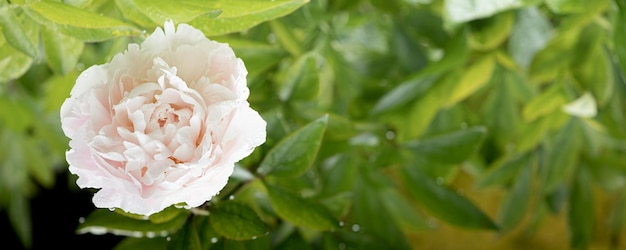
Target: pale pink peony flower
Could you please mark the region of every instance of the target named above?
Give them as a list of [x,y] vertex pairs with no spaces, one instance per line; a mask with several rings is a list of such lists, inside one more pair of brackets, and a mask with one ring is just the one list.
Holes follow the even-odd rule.
[[125,52],[115,56],[110,63],[90,67],[79,76],[69,98],[61,106],[61,118],[63,131],[71,140],[69,144],[71,149],[66,154],[70,172],[78,176],[78,187],[100,189],[92,199],[97,208],[119,208],[131,213],[150,215],[174,204],[184,203],[189,207],[196,207],[209,200],[225,186],[234,168],[234,164],[251,153],[255,147],[264,143],[266,135],[266,123],[257,112],[250,108],[247,100],[249,93],[246,81],[247,71],[243,63],[228,45],[209,40],[198,30],[186,24],[179,24],[177,30],[172,22],[166,22],[163,29],[157,28],[141,45],[130,44]]

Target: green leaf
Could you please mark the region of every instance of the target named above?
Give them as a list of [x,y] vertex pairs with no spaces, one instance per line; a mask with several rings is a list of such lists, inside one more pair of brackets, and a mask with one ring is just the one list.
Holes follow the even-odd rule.
[[436,81],[426,92],[426,93],[418,98],[411,105],[407,110],[403,110],[397,114],[393,114],[395,119],[390,122],[394,123],[399,123],[398,136],[398,141],[406,141],[421,136],[429,126],[440,110],[442,105],[446,100],[451,85],[455,84],[460,78],[460,71],[457,70],[443,76]]
[[170,19],[176,23],[184,23],[189,22],[200,16],[210,19],[218,16],[221,12],[221,10],[217,9],[213,3],[209,1],[193,0],[181,0],[177,1],[161,0],[131,0],[135,4],[131,7],[134,7],[155,23],[161,25]]
[[282,46],[286,50],[294,57],[298,57],[303,54],[304,49],[302,46],[302,42],[297,39],[294,35],[292,31],[288,30],[288,29],[282,22],[275,20],[269,22],[272,32],[275,34],[278,41]]
[[578,38],[578,32],[562,32],[555,34],[545,47],[537,52],[534,56],[529,67],[530,81],[534,83],[544,83],[553,81],[556,78],[570,65],[574,56],[572,50]]
[[482,119],[490,130],[490,138],[494,140],[498,145],[504,147],[510,143],[513,137],[517,134],[521,121],[521,117],[518,103],[514,96],[520,91],[516,91],[516,84],[513,73],[501,67],[497,67],[493,77],[491,79],[492,89],[490,94],[487,98],[482,115]]
[[536,7],[529,7],[518,10],[517,13],[516,21],[511,32],[508,44],[508,50],[514,61],[523,68],[526,69],[530,64],[535,54],[546,46],[553,33],[552,27],[546,18],[539,11]]
[[455,86],[453,86],[448,98],[443,107],[449,107],[461,101],[474,93],[479,89],[488,83],[492,75],[495,65],[494,58],[491,56],[486,56],[472,63],[468,68],[466,68],[461,77],[461,80],[457,82]]
[[417,157],[421,157],[429,161],[448,164],[457,164],[466,160],[474,154],[480,146],[486,134],[486,128],[482,127],[473,127],[463,130],[457,131],[431,138],[430,138],[408,142],[404,145],[408,149]]
[[581,131],[580,130],[577,118],[571,118],[564,128],[558,131],[553,142],[556,147],[551,148],[546,157],[544,165],[540,169],[539,174],[542,179],[545,190],[549,193],[553,191],[570,179],[574,171],[578,157],[579,152],[578,152],[582,145]]
[[171,241],[167,245],[167,250],[201,250],[202,248],[201,242],[198,234],[198,230],[194,223],[186,223],[181,229],[173,235]]
[[546,0],[546,4],[553,12],[558,13],[578,13],[587,11],[589,7],[588,1],[584,0]]
[[37,58],[39,53],[38,52],[37,44],[32,41],[27,34],[27,30],[23,25],[21,20],[17,17],[12,9],[8,6],[2,6],[0,9],[0,27],[2,31],[7,42],[14,48],[25,54],[31,56],[29,57]]
[[328,120],[328,116],[324,116],[291,133],[270,150],[261,163],[257,172],[263,175],[272,175],[280,177],[292,177],[301,175],[311,166],[314,161],[320,146]]
[[469,51],[468,39],[464,30],[456,32],[456,34],[448,39],[444,45],[444,53],[443,58],[429,64],[418,73],[422,74],[423,76],[430,75],[435,75],[443,73],[460,65],[466,62],[468,57]]
[[115,246],[114,250],[133,250],[140,249],[161,250],[166,250],[168,242],[165,237],[145,238],[140,238],[126,237],[119,243]]
[[471,33],[469,38],[470,46],[476,50],[483,51],[489,51],[497,48],[508,38],[514,23],[514,15],[510,12],[504,12],[486,19],[475,20],[475,21],[469,23]]
[[572,187],[569,198],[568,224],[570,233],[570,245],[572,249],[587,249],[591,242],[594,230],[594,199],[590,179],[584,169],[580,169],[576,175]]
[[512,229],[520,223],[524,216],[530,200],[532,171],[532,166],[528,165],[525,165],[518,175],[518,177],[513,186],[501,204],[499,211],[498,221],[501,228],[501,233],[507,232]]
[[285,191],[277,187],[265,184],[272,207],[278,216],[287,221],[295,225],[317,230],[330,230],[338,227],[338,223],[327,208],[311,199],[306,199],[290,192]]
[[247,30],[263,22],[278,18],[289,14],[308,2],[308,0],[285,0],[265,1],[243,0],[226,1],[222,0],[218,1],[212,1],[206,4],[213,8],[222,10],[222,14],[216,18],[200,16],[189,23],[191,25],[203,31],[209,37]]
[[507,159],[496,164],[496,166],[492,168],[487,172],[479,176],[476,182],[475,186],[479,188],[484,188],[489,187],[495,185],[501,185],[505,184],[515,177],[518,172],[524,167],[528,168],[529,161],[528,156],[522,156],[518,156],[511,159]]
[[466,198],[447,187],[440,185],[420,171],[416,166],[406,166],[402,168],[402,174],[405,185],[409,191],[420,205],[427,209],[430,213],[438,218],[451,224],[466,228],[477,229],[497,229],[496,224],[479,208]]
[[65,35],[49,27],[42,26],[42,33],[41,33],[44,51],[48,65],[56,74],[64,75],[75,69],[77,63],[80,56],[83,51],[84,46],[83,42],[73,37]]
[[323,59],[313,52],[300,57],[287,69],[278,77],[279,89],[278,97],[283,101],[292,100],[311,100],[319,95],[320,83],[320,70],[318,66]]
[[423,216],[424,215],[419,214],[415,206],[414,208],[404,197],[402,197],[395,189],[387,188],[380,191],[378,197],[385,208],[389,213],[396,224],[401,226],[409,230],[422,230],[431,228],[431,227]]
[[65,34],[79,39],[83,41],[92,42],[101,41],[116,37],[138,35],[142,33],[139,30],[119,20],[103,16],[85,10],[61,3],[47,0],[42,0],[23,6],[23,10],[32,18],[43,25],[51,27],[56,26],[59,30]]
[[[145,28],[150,27],[158,25],[155,23],[139,9],[133,0],[115,0],[115,5],[116,3],[117,9],[123,14],[124,18],[137,24]],[[160,26],[164,23],[159,23]]]
[[[390,189],[392,184],[389,179],[384,177],[380,171],[372,166],[364,165],[358,171],[353,192],[353,199],[351,211],[351,220],[358,227],[350,226],[353,232],[355,228],[358,228],[358,233],[370,236],[372,241],[379,242],[391,249],[410,249],[409,244],[398,226],[397,219],[406,215],[394,214],[397,212],[404,212],[398,210],[411,209],[406,207],[402,208],[393,207],[391,211],[387,208],[396,204],[386,204],[384,189]],[[373,244],[365,244],[360,249],[366,246],[371,247]],[[396,201],[393,197],[388,200]]]
[[174,205],[171,206],[157,213],[150,215],[148,218],[149,221],[156,224],[164,223],[172,220],[178,217],[180,214],[185,212],[185,210],[180,208],[178,208]]
[[237,240],[243,240],[254,239],[257,237],[265,235],[268,231],[266,226],[252,209],[246,205],[235,201],[223,201],[210,208],[211,213],[210,222],[214,230],[221,235],[227,238]]
[[8,217],[15,232],[25,248],[30,248],[32,244],[32,221],[30,211],[31,205],[30,207],[29,201],[26,196],[19,194],[12,194],[11,197],[7,212]]
[[557,110],[561,109],[563,105],[567,104],[567,100],[563,92],[562,84],[558,83],[555,83],[532,100],[524,107],[522,112],[522,116],[525,121],[530,122],[540,117],[545,116]]
[[34,60],[29,56],[15,49],[11,46],[6,46],[6,42],[3,36],[0,36],[0,83],[15,79],[21,76],[28,70]]
[[[210,215],[208,216],[194,216],[191,221],[186,224],[192,224],[196,225],[198,235],[202,249],[220,249],[218,248],[213,248],[215,241],[222,237],[216,232],[214,230],[210,223]],[[220,245],[221,243],[224,241],[220,241]]]
[[23,154],[28,156],[25,160],[26,166],[30,175],[36,180],[38,184],[46,188],[51,188],[54,186],[55,178],[53,168],[53,164],[50,160],[46,159],[47,155],[42,150],[41,142],[40,138],[34,137],[23,137],[21,144],[21,150]]
[[236,55],[244,61],[250,76],[255,76],[272,67],[278,64],[284,57],[288,55],[287,52],[280,48],[269,44],[250,40],[234,39],[227,37],[220,37],[215,40],[227,43],[234,50]]
[[[624,3],[621,3],[620,7],[612,26],[614,30],[613,35],[613,42],[615,45],[626,44],[626,25],[622,25],[626,22],[626,7]],[[614,48],[615,54],[619,62],[619,65],[621,69],[621,74],[626,77],[626,46],[615,46]],[[618,3],[621,1],[617,1]]]
[[609,58],[603,47],[604,42],[603,29],[598,25],[588,25],[582,32],[574,53],[578,55],[571,66],[571,72],[573,76],[585,89],[589,90],[598,101],[600,106],[605,105],[613,93],[614,88],[613,69]]
[[552,130],[556,130],[563,126],[567,121],[570,116],[560,110],[557,110],[553,112],[528,124],[522,128],[520,133],[518,137],[518,141],[515,149],[517,153],[525,153],[531,150],[540,144],[542,140],[544,140],[547,134]]
[[111,233],[117,235],[136,237],[153,237],[159,235],[163,236],[175,232],[183,226],[189,214],[188,212],[181,213],[173,219],[163,223],[155,224],[148,220],[141,220],[135,219],[104,209],[97,209],[87,216],[84,222],[77,227],[77,233],[82,234],[87,233],[98,234]]
[[433,76],[423,76],[422,73],[414,76],[402,83],[401,83],[382,97],[370,111],[372,115],[383,113],[395,109],[408,103],[414,100],[427,91],[433,84],[436,81],[437,77]]

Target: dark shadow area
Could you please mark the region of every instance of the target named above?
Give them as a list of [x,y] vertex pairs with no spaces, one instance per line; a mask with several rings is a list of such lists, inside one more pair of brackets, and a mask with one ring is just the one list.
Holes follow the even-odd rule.
[[[32,249],[113,249],[124,237],[107,234],[106,235],[76,234],[75,230],[78,226],[80,217],[86,217],[89,213],[95,209],[91,201],[92,193],[88,190],[83,190],[71,189],[68,185],[68,174],[64,172],[56,176],[56,185],[51,189],[40,189],[38,193],[31,201],[31,209],[33,236]],[[5,210],[0,217],[0,223],[4,235],[9,237],[3,237],[3,249],[24,249],[12,228]]]

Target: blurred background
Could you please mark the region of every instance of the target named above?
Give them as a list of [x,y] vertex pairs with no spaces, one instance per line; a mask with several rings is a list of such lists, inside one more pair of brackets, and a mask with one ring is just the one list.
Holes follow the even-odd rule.
[[[267,197],[256,199],[260,176],[225,188],[251,207],[269,227],[271,240],[258,248],[315,249],[618,249],[626,248],[624,225],[626,217],[626,84],[626,0],[394,0],[283,0],[183,1],[176,4],[166,1],[118,0],[0,1],[0,224],[10,249],[76,246],[111,249],[127,237],[116,235],[76,234],[78,223],[96,209],[90,201],[94,190],[79,190],[64,158],[69,142],[60,129],[59,109],[81,71],[92,65],[105,63],[131,43],[139,43],[169,16],[177,23],[186,22],[202,30],[210,39],[228,43],[247,65],[251,104],[268,122],[268,142],[239,164],[252,173],[279,141],[327,113],[328,123],[319,147],[312,147],[314,160],[302,175],[286,178],[271,176],[263,180],[294,192],[307,201],[322,205],[343,229],[319,230],[289,224],[291,220],[267,208]],[[229,240],[218,247],[227,248]]]

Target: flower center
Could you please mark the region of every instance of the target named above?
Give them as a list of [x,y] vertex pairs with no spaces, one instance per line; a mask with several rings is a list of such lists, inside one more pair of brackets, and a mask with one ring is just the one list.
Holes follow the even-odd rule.
[[172,108],[166,108],[166,109],[159,111],[157,115],[157,122],[161,128],[164,127],[167,122],[178,123],[179,121],[179,117],[174,111]]

